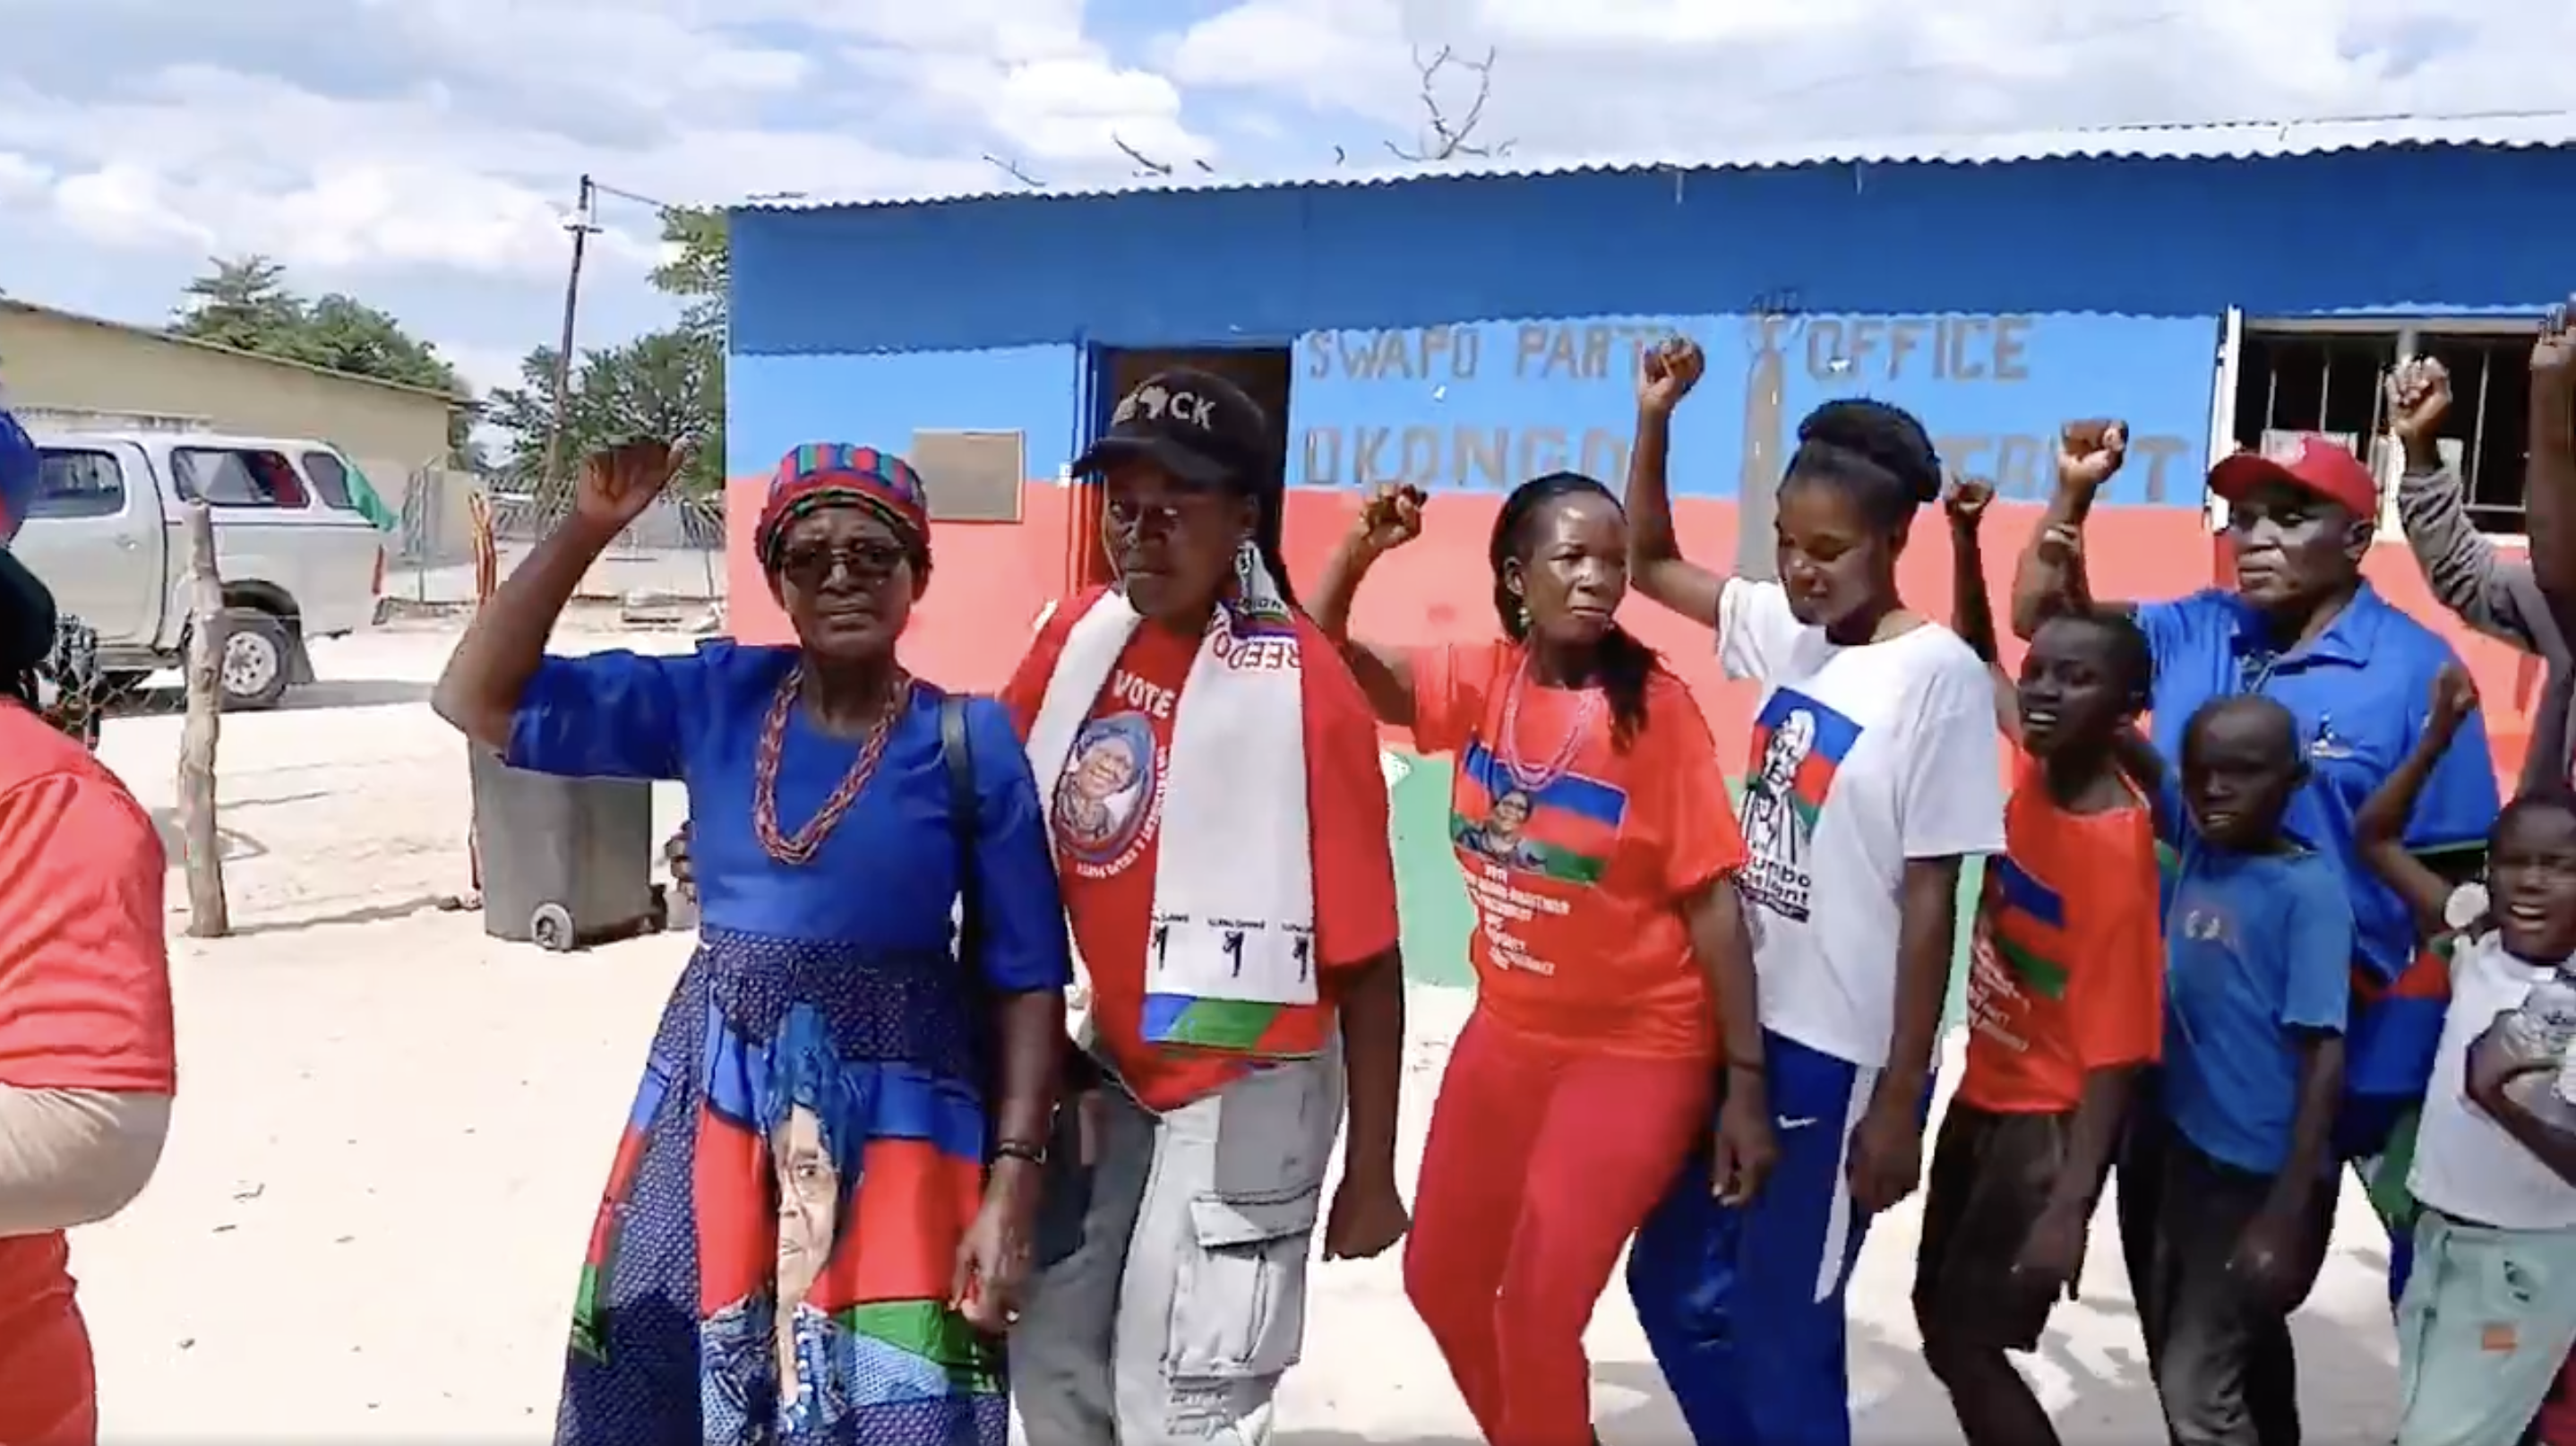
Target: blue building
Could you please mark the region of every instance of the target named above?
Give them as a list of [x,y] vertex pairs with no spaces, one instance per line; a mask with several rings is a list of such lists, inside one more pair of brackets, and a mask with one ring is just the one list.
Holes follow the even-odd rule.
[[1955,465],[1995,477],[2007,498],[2041,495],[2060,418],[2117,413],[2138,440],[2110,503],[2196,509],[2210,452],[2280,428],[2371,435],[2381,373],[2402,353],[2442,356],[2459,380],[2457,427],[2483,520],[2517,531],[2522,395],[2532,317],[2576,286],[2576,115],[2060,133],[1949,145],[1829,148],[1693,162],[1323,176],[1277,183],[1144,184],[1122,192],[997,194],[830,207],[751,207],[733,213],[729,463],[738,477],[815,435],[856,436],[899,447],[923,431],[1016,432],[1028,478],[1053,479],[1135,377],[1181,359],[1226,369],[1278,406],[1291,485],[1330,489],[1391,480],[1486,493],[1557,465],[1615,478],[1624,465],[1635,347],[1676,329],[1703,341],[1711,375],[1683,419],[1684,497],[1732,502],[1744,477],[1775,478],[1786,426],[1821,397],[1866,391],[1916,408]]

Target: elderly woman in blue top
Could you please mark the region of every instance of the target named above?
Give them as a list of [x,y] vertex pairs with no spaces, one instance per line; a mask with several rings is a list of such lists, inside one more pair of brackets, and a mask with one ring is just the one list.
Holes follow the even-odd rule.
[[[2447,984],[2437,962],[2419,960],[2409,911],[2355,854],[2353,815],[2410,750],[2424,726],[2433,677],[2456,656],[2440,636],[2383,600],[2360,575],[2378,511],[2375,481],[2351,452],[2313,435],[2271,454],[2240,452],[2217,463],[2208,484],[2230,506],[2225,536],[2234,564],[2234,587],[2207,589],[2173,601],[2132,605],[2154,653],[2153,742],[2164,759],[2179,758],[2181,731],[2199,705],[2227,694],[2258,693],[2283,703],[2296,719],[2310,775],[2284,821],[2289,833],[2338,860],[2351,895],[2357,936],[2345,1103],[2338,1120],[2337,1153],[2358,1162],[2377,1155],[2423,1095],[2441,1024]],[[2088,595],[2078,539],[2091,503],[2123,459],[2123,425],[2071,423],[2061,449],[2059,486],[2014,578],[2014,627],[2027,638],[2052,605]],[[2472,715],[2426,786],[2406,840],[2418,852],[2457,850],[2473,861],[2500,804],[2483,719]],[[2403,1279],[2403,1235],[2390,1274]]]
[[[1064,1035],[1068,945],[1032,773],[999,704],[954,698],[904,672],[894,648],[930,570],[927,507],[914,469],[873,449],[809,445],[783,462],[758,525],[756,552],[799,641],[789,648],[707,643],[688,656],[544,656],[546,636],[585,569],[678,471],[672,448],[641,442],[589,460],[574,513],[518,568],[476,620],[437,687],[441,716],[518,767],[552,774],[683,780],[689,789],[702,937],[661,1021],[617,1154],[582,1277],[556,1437],[562,1443],[868,1443],[872,1446],[1003,1446],[1008,1419],[1000,1340],[1025,1271]],[[951,810],[952,762],[972,776],[972,819]],[[979,912],[954,929],[951,909],[968,883]]]

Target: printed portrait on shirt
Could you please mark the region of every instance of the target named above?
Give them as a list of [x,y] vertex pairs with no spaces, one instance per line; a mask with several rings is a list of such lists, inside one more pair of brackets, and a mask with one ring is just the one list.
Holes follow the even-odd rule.
[[1054,787],[1053,823],[1063,850],[1078,861],[1103,865],[1130,849],[1150,823],[1160,761],[1149,719],[1142,713],[1124,712],[1090,720],[1079,731],[1068,764]]
[[1740,809],[1740,822],[1751,860],[1743,878],[1749,900],[1798,923],[1808,920],[1813,841],[1839,768],[1863,730],[1848,717],[1792,688],[1773,691],[1756,720],[1751,743],[1751,770]]
[[1629,802],[1622,788],[1568,771],[1531,788],[1479,740],[1472,739],[1459,756],[1459,783],[1454,790],[1449,836],[1467,859],[1571,885],[1588,886],[1597,883],[1608,863]]
[[1536,866],[1536,853],[1530,846],[1525,832],[1533,809],[1532,801],[1524,791],[1512,790],[1494,799],[1489,813],[1481,824],[1466,826],[1459,831],[1458,843],[1488,860],[1509,867],[1532,868]]

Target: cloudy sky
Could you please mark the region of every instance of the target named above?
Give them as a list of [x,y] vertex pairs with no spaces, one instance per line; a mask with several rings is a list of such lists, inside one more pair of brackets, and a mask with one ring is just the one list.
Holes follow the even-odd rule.
[[[1010,185],[997,161],[1055,185],[1113,180],[1131,170],[1116,142],[1171,163],[1270,176],[1412,143],[1422,112],[1413,57],[1442,47],[1498,56],[1482,133],[1524,157],[1705,153],[1730,141],[2570,107],[2576,7],[2565,0],[1423,0],[152,0],[0,0],[0,292],[119,319],[158,323],[208,255],[270,254],[304,290],[343,289],[390,310],[486,384],[557,326],[568,205],[580,173],[641,196],[699,203],[786,192],[836,198]],[[610,342],[665,320],[642,275],[653,259],[651,208],[610,198],[583,340]],[[1453,111],[1472,99],[1475,77],[1454,69],[1439,85]]]

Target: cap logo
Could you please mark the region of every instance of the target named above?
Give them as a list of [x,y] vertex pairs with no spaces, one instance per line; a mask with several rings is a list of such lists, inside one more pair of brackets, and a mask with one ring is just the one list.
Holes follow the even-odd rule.
[[1205,430],[1215,429],[1215,400],[1190,391],[1172,391],[1158,384],[1148,384],[1139,388],[1119,403],[1112,416],[1112,425],[1122,425],[1141,419],[1150,422],[1169,420]]
[[2305,434],[2292,434],[2274,437],[2263,450],[2267,460],[2283,465],[2294,464],[2304,459],[2308,453],[2312,438]]

